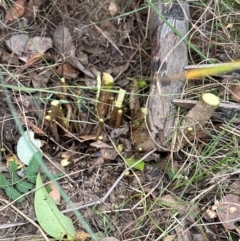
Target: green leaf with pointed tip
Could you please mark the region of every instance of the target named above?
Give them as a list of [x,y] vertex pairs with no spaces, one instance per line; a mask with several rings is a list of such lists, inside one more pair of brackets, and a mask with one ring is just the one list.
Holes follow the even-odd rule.
[[43,185],[40,175],[39,173],[37,176],[36,185],[36,189],[34,203],[35,211],[37,219],[40,225],[45,232],[49,235],[57,240],[62,240],[62,239],[66,234],[68,238],[67,240],[74,240],[75,238],[75,230],[71,219],[66,216],[60,212],[56,205],[54,200],[50,197],[46,190],[46,189]]
[[[139,162],[141,163],[136,164],[133,168],[137,169],[141,171],[143,171],[145,167],[145,162],[143,161]],[[126,159],[126,161],[128,165],[128,166],[132,166],[133,165],[138,161],[140,160],[137,159]]]

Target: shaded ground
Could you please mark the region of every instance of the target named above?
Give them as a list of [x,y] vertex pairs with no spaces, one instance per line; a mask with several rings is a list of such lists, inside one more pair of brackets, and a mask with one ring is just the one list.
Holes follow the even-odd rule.
[[[226,145],[233,137],[228,133],[223,133],[217,124],[209,122],[209,129],[215,131],[193,147],[188,147],[175,155],[171,153],[152,153],[145,158],[146,164],[143,172],[139,170],[131,171],[114,184],[126,169],[126,165],[118,153],[123,146],[122,156],[140,159],[146,154],[133,149],[132,126],[131,112],[129,108],[130,95],[136,81],[142,79],[144,83],[142,90],[134,94],[139,97],[140,105],[144,106],[149,89],[149,77],[151,73],[151,63],[150,40],[147,34],[148,20],[148,7],[141,1],[79,1],[75,0],[65,1],[57,1],[29,0],[23,18],[13,21],[2,20],[0,27],[1,37],[0,43],[2,72],[4,79],[2,83],[0,108],[1,132],[1,147],[6,150],[2,154],[1,171],[9,178],[6,162],[9,155],[16,154],[16,146],[20,135],[14,119],[26,130],[27,126],[34,131],[36,137],[43,141],[44,162],[52,173],[64,172],[64,177],[57,181],[74,204],[79,207],[80,212],[94,233],[101,233],[102,237],[113,236],[121,240],[163,240],[166,236],[183,240],[212,240],[237,240],[237,231],[215,222],[227,220],[220,213],[211,219],[204,212],[213,208],[214,199],[232,201],[225,193],[239,192],[235,181],[238,177],[238,172],[228,179],[223,176],[238,170],[238,165],[234,161],[239,157],[238,148],[233,148],[233,143]],[[120,128],[115,128],[107,118],[102,134],[103,142],[96,147],[96,140],[92,140],[99,130],[98,116],[96,112],[97,78],[97,72],[106,72],[112,75],[115,81],[113,91],[114,98],[120,86],[128,92],[124,100],[124,116]],[[33,239],[42,240],[38,229],[31,224],[15,210],[6,204],[7,197],[0,188],[0,217],[1,223],[0,240],[24,240]],[[69,114],[69,122],[65,129],[57,127],[58,135],[53,134],[50,123],[45,120],[51,100],[61,100],[64,115]],[[40,59],[37,54],[30,51],[16,54],[20,41],[19,34],[23,34],[29,38],[38,37],[47,37],[40,45],[45,46],[48,40],[54,44],[45,51],[44,60]],[[187,83],[184,98],[196,99],[196,94],[208,90],[220,92],[208,79],[207,86],[199,90],[199,83]],[[23,203],[13,204],[28,217],[34,219],[34,195],[30,192]],[[61,198],[59,207],[72,219],[77,230],[86,231],[86,227],[77,220],[68,203]],[[209,50],[213,58],[219,59],[221,53],[237,58],[239,52],[218,46]],[[202,51],[209,46],[205,38],[199,43],[198,31],[193,41]],[[203,10],[195,6],[192,16],[199,20]],[[60,163],[62,159],[67,159],[71,163],[64,168]],[[191,61],[199,62],[199,56],[189,54]],[[6,15],[6,6],[1,6],[2,16]],[[16,42],[8,44],[12,36],[17,36]],[[117,147],[109,150],[102,143]],[[66,83],[59,81],[64,75]],[[234,135],[236,147],[239,139]],[[233,166],[225,172],[225,166]],[[182,228],[177,226],[177,222],[181,222]],[[116,187],[106,196],[112,187]],[[210,35],[209,29],[204,30]]]

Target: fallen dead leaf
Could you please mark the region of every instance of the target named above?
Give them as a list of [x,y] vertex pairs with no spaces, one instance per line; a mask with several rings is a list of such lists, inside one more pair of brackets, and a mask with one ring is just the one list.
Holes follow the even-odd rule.
[[50,193],[49,191],[49,196],[52,197],[56,204],[60,204],[60,192],[56,185],[52,182],[51,183],[50,181],[49,186],[51,189]]
[[177,234],[177,240],[180,241],[192,241],[191,236],[190,230],[189,229],[185,223],[186,222],[182,222],[181,225],[179,225],[175,227],[175,231]]
[[66,63],[66,64],[61,65],[57,68],[56,73],[61,76],[62,76],[67,79],[74,79],[78,76],[79,72],[76,68],[72,67],[70,64]]
[[72,66],[81,71],[86,75],[91,78],[95,78],[95,77],[91,72],[90,70],[86,69],[78,59],[76,56],[76,48],[73,42],[71,34],[69,30],[66,26],[62,25],[59,25],[54,32],[53,37],[53,42],[55,47],[60,54],[63,55]]
[[90,236],[89,234],[83,231],[77,231],[75,235],[75,241],[83,241],[87,240]]
[[19,34],[17,35],[13,35],[10,39],[5,41],[5,43],[9,50],[10,50],[14,53],[19,56],[22,56],[22,54],[24,51],[29,40],[29,39],[26,34]]
[[62,25],[59,25],[55,30],[53,36],[53,43],[55,47],[59,53],[64,55],[65,58],[74,57],[75,55],[76,48],[73,42],[71,34],[69,30],[66,26]]
[[25,10],[26,0],[16,0],[13,4],[11,8],[7,11],[5,18],[5,22],[11,21],[15,21],[14,20],[19,18],[24,15]]
[[82,135],[81,137],[80,135],[80,139],[84,140],[82,141],[96,140],[96,135]]
[[41,54],[35,53],[37,54],[35,54],[29,58],[25,57],[21,57],[20,59],[25,62],[26,61],[25,65],[22,68],[22,70],[24,70],[30,66],[38,62],[39,61],[46,60],[50,60],[52,59],[52,55],[51,57],[50,53],[47,53],[43,55]]
[[119,240],[113,237],[108,237],[101,239],[101,241],[119,241]]
[[38,71],[33,71],[29,72],[30,77],[31,77],[33,87],[36,89],[44,88],[46,87],[50,77],[52,75],[52,71],[50,69],[45,71],[44,71],[41,73],[36,72]]
[[51,38],[47,37],[43,37],[37,36],[32,38],[27,42],[23,55],[24,57],[28,57],[29,58],[36,54],[43,54],[49,49],[53,47],[53,43]]
[[166,237],[166,239],[165,237],[163,241],[170,241],[175,240],[173,239],[177,236],[175,235],[170,235]]
[[109,145],[104,142],[100,141],[95,141],[97,142],[92,142],[90,145],[92,146],[100,149],[105,148],[105,149],[108,148],[113,149],[113,147]]
[[126,135],[128,133],[129,129],[129,128],[130,127],[126,126],[122,128],[114,128],[111,132],[110,136],[112,139],[117,138],[122,135]]
[[124,22],[122,30],[120,33],[122,39],[124,39],[128,38],[132,28],[133,23],[133,19],[129,19],[128,21]]
[[103,158],[106,160],[115,160],[118,155],[118,152],[114,149],[107,148],[105,149],[104,147],[102,150],[101,148],[101,153]]
[[2,57],[1,55],[2,59],[2,63],[10,65],[15,65],[15,66],[17,65],[18,67],[19,63],[19,59],[15,56],[17,55],[10,54],[4,51],[2,51]]
[[171,195],[169,194],[162,196],[159,200],[165,204],[163,205],[165,205],[172,208],[176,209],[179,213],[184,213],[185,209],[186,211],[186,206],[185,204],[181,204],[181,202],[180,202],[175,198]]
[[113,1],[111,2],[110,3],[108,9],[111,16],[114,17],[118,12],[118,8],[115,2]]
[[235,101],[239,103],[240,101],[240,85],[234,85],[232,89],[232,91],[231,98]]
[[236,228],[235,223],[239,221],[240,219],[240,207],[239,205],[240,201],[240,197],[236,195],[230,194],[228,194],[224,196],[218,204],[217,210],[217,214],[224,227],[229,230],[235,230]]
[[88,170],[88,172],[89,174],[93,172],[94,168],[97,167],[101,166],[104,162],[104,158],[102,157],[97,157],[99,158],[95,158],[91,166]]

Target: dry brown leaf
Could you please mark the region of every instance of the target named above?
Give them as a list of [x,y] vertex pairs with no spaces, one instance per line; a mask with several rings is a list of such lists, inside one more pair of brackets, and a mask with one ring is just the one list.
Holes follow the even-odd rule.
[[119,240],[113,237],[108,237],[101,239],[101,241],[119,241]]
[[122,135],[126,135],[128,133],[129,129],[129,127],[127,126],[122,127],[124,128],[114,128],[111,132],[110,137],[114,139],[115,138],[117,138]]
[[84,140],[82,141],[96,140],[96,135],[82,135],[81,137],[80,135],[80,139]]
[[75,235],[75,241],[83,241],[87,240],[90,236],[89,234],[83,231],[77,231]]
[[5,64],[11,65],[15,65],[19,66],[19,60],[16,55],[10,54],[6,52],[2,51],[2,57],[1,55],[2,59],[2,63]]
[[49,191],[49,196],[52,197],[56,204],[60,204],[60,192],[56,185],[52,182],[48,184],[50,185],[49,186],[51,189],[50,193]]
[[45,70],[41,73],[40,73],[36,71],[30,71],[29,74],[30,75],[33,87],[37,89],[44,88],[45,88],[48,82],[51,75],[52,75],[52,71],[50,69],[46,71]]
[[128,38],[132,28],[133,23],[133,19],[130,19],[126,22],[124,22],[123,28],[121,32],[120,33],[122,39],[124,39]]
[[5,22],[11,21],[15,21],[14,20],[19,18],[24,15],[25,10],[26,0],[16,0],[13,4],[11,8],[7,11],[5,18]]
[[63,25],[59,25],[54,32],[53,37],[53,42],[55,47],[60,54],[64,55],[64,56],[72,66],[81,71],[86,75],[91,78],[95,78],[95,77],[89,70],[85,68],[75,55],[76,49],[76,48],[73,42],[71,34],[68,28]]
[[236,229],[235,223],[240,220],[240,207],[239,202],[240,204],[240,197],[236,195],[230,194],[226,194],[219,203],[216,212],[217,210],[217,214],[224,227],[229,230],[233,230]]
[[185,204],[181,204],[181,202],[174,198],[172,195],[168,194],[166,195],[165,195],[161,197],[160,196],[160,201],[164,203],[164,205],[165,205],[172,208],[176,209],[178,212],[182,213],[186,210],[186,206]]
[[235,193],[233,192],[237,193],[240,193],[240,180],[238,180],[234,182],[230,185],[230,192]]
[[231,98],[235,101],[239,103],[240,101],[240,85],[235,85],[234,87],[233,85],[232,91]]
[[70,58],[69,61],[70,64],[77,69],[78,69],[82,72],[87,76],[94,79],[95,77],[92,73],[91,71],[84,67],[80,61],[79,61],[77,57],[74,56]]
[[90,144],[92,146],[100,149],[105,148],[105,149],[108,148],[113,149],[113,147],[103,142],[98,140],[99,141],[93,142]]
[[29,40],[29,39],[26,34],[19,34],[17,35],[13,35],[10,39],[5,41],[5,43],[9,50],[10,50],[14,53],[19,56],[22,56],[22,54],[24,51]]
[[22,67],[22,71],[23,70],[36,63],[39,61],[44,60],[42,59],[51,60],[52,58],[52,57],[49,53],[43,54],[45,55],[40,54],[36,53],[38,54],[35,54],[28,58],[26,57],[27,58],[23,57],[18,59],[20,59],[25,62],[26,62],[24,66]]
[[24,56],[29,58],[36,54],[43,54],[49,49],[53,47],[53,43],[51,38],[47,37],[43,37],[38,36],[31,38],[26,45],[23,55]]
[[72,65],[66,63],[66,64],[61,65],[57,68],[56,73],[61,76],[65,77],[67,79],[73,79],[77,77],[79,73],[79,71],[75,68],[71,66]]
[[23,68],[25,68],[31,65],[37,61],[43,58],[43,57],[47,59],[51,58],[52,57],[48,54],[44,55],[46,56],[41,56],[50,48],[52,48],[52,41],[50,38],[44,37],[35,37],[30,39],[24,34],[18,34],[20,35],[15,35],[10,38],[9,40],[5,41],[6,46],[14,53],[19,56],[22,61],[26,62],[26,66]]
[[101,157],[97,157],[99,158],[95,158],[90,168],[89,167],[89,171],[92,171],[94,167],[97,167],[103,164],[104,163],[104,159]]
[[182,224],[175,227],[175,231],[177,235],[177,240],[180,241],[192,241],[191,234],[189,228],[189,226],[188,228],[184,221],[181,223]]
[[106,160],[115,160],[118,155],[118,152],[114,149],[107,148],[107,149],[104,148],[102,149],[101,150],[102,157]]
[[166,237],[166,239],[165,237],[163,241],[170,241],[175,240],[173,239],[177,236],[175,235],[170,235]]
[[66,26],[62,25],[59,25],[54,32],[53,37],[53,42],[55,47],[59,53],[64,55],[65,58],[74,57],[75,55],[76,48],[73,42],[71,34],[69,30]]
[[113,2],[110,2],[108,9],[111,16],[114,17],[118,12],[118,8],[115,2],[111,1]]

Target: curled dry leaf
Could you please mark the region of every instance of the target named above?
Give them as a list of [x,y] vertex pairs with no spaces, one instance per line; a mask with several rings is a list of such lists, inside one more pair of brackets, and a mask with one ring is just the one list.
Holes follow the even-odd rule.
[[84,135],[80,136],[80,139],[84,140],[83,141],[83,142],[86,141],[92,140],[96,140],[96,135]]
[[113,147],[109,145],[104,142],[100,141],[95,141],[97,142],[92,142],[90,145],[97,148],[102,149],[103,148],[107,149],[108,148],[113,149]]
[[15,21],[14,20],[19,18],[24,15],[25,10],[26,0],[16,0],[13,4],[11,8],[7,11],[5,18],[5,22],[11,21]]

